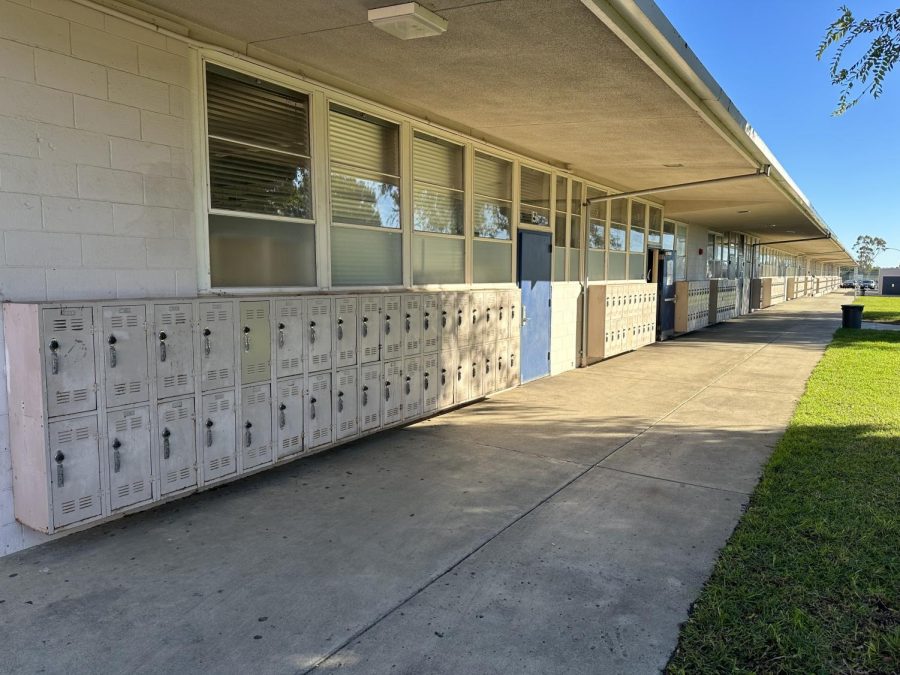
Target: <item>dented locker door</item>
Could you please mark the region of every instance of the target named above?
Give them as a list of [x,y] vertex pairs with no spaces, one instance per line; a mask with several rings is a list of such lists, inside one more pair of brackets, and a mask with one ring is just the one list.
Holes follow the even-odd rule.
[[454,402],[458,404],[469,400],[470,396],[469,392],[472,375],[471,360],[469,354],[469,349],[462,349],[453,354],[454,372],[453,378],[454,396]]
[[272,443],[272,423],[271,392],[268,384],[242,388],[241,393],[241,407],[242,413],[240,431],[242,472],[268,463],[273,460]]
[[332,365],[332,303],[330,298],[308,298],[306,308],[308,371],[318,371],[330,369]]
[[423,404],[423,413],[429,413],[437,410],[440,393],[439,378],[439,354],[433,353],[423,356],[422,384]]
[[441,351],[438,365],[439,368],[437,380],[438,390],[438,406],[440,410],[451,406],[454,404],[454,384],[456,377],[457,362],[458,360],[455,353],[450,351]]
[[[52,526],[57,529],[102,514],[98,427],[96,415],[82,417],[49,423],[50,477],[53,509]],[[66,344],[60,338],[60,345]]]
[[510,325],[510,293],[506,291],[497,292],[496,311],[497,309],[497,339],[502,341],[509,339]]
[[158,437],[161,494],[165,495],[176,491],[195,486],[197,481],[196,429],[193,398],[184,398],[161,403],[158,407]]
[[[473,310],[471,294],[467,292],[461,292],[456,294],[455,304],[456,318],[456,345],[461,351],[468,346],[472,337]],[[477,317],[477,308],[475,311]]]
[[361,431],[368,431],[376,429],[380,426],[381,414],[380,398],[381,394],[381,364],[377,363],[360,367],[358,404],[359,412],[359,427]]
[[44,367],[47,387],[48,415],[52,417],[96,410],[97,406],[97,386],[95,366],[95,352],[93,332],[93,311],[90,307],[64,308],[57,309],[42,309]]
[[401,420],[403,407],[402,382],[402,366],[399,360],[383,363],[382,392],[381,398],[382,404],[382,421],[384,425],[394,424]]
[[279,381],[277,385],[278,396],[277,415],[277,436],[276,457],[279,459],[303,452],[303,421],[304,415],[303,400],[304,378],[297,377]]
[[276,332],[276,373],[279,378],[289,376],[300,375],[303,371],[303,351],[304,343],[303,302],[300,298],[275,300]]
[[188,394],[194,392],[193,344],[193,312],[190,302],[168,305],[154,305],[155,352],[156,368],[157,398],[166,398]]
[[407,420],[417,418],[422,415],[423,399],[423,364],[421,356],[405,359],[403,369],[403,418]]
[[426,294],[421,296],[422,318],[422,352],[426,354],[431,353],[436,353],[439,349],[440,331],[440,314],[438,304],[438,296],[434,294]]
[[403,343],[402,316],[402,305],[401,296],[383,296],[383,304],[381,334],[381,359],[385,361],[400,358]]
[[409,294],[403,296],[403,350],[404,356],[416,355],[421,353],[422,345],[422,320],[423,318],[421,300],[422,296],[418,294]]
[[307,382],[307,400],[305,426],[306,432],[306,447],[310,449],[329,444],[332,439],[332,411],[331,407],[332,387],[331,373],[309,374]]
[[205,390],[233,387],[235,383],[234,372],[234,339],[233,304],[230,300],[216,302],[200,302],[198,321],[200,345],[201,375],[201,390]]
[[148,401],[149,397],[149,387],[146,318],[146,307],[142,305],[103,307],[103,331],[101,342],[105,354],[104,363],[106,401],[109,407]]
[[244,301],[239,303],[240,311],[240,345],[241,367],[241,383],[246,384],[265,381],[271,379],[271,350],[270,305],[269,301]]
[[203,460],[203,480],[208,483],[236,472],[235,401],[233,391],[220,392],[203,396],[203,421],[200,428],[201,440],[201,453]]
[[150,423],[149,408],[144,406],[107,413],[107,437],[108,443],[111,510],[116,510],[152,499],[152,479],[150,445]]
[[358,303],[356,297],[339,297],[334,300],[335,309],[334,316],[334,349],[335,367],[340,368],[355,365],[357,361],[357,315]]
[[456,293],[444,293],[439,296],[440,309],[439,336],[439,346],[442,351],[455,351],[458,345],[457,338],[457,322]]
[[358,433],[358,401],[357,397],[358,375],[356,367],[336,372],[336,386],[334,390],[334,417],[335,439],[338,440],[353,437]]
[[381,297],[376,295],[364,295],[359,297],[358,320],[358,355],[360,364],[371,363],[379,360],[380,344]]
[[499,320],[497,304],[498,293],[494,292],[486,292],[480,294],[481,298],[481,319],[482,325],[481,334],[483,343],[491,343],[496,341],[499,330],[498,326]]

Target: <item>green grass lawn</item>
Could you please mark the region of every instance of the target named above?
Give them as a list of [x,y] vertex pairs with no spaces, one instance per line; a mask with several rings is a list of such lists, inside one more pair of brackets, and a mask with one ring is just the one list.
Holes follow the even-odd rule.
[[747,511],[722,552],[711,577],[682,628],[678,647],[668,666],[668,673],[900,673],[900,332],[841,329],[813,373],[789,427],[775,449]]
[[900,324],[900,297],[884,297],[867,296],[863,297],[857,297],[854,304],[864,304],[863,316],[863,320],[870,321],[896,324]]

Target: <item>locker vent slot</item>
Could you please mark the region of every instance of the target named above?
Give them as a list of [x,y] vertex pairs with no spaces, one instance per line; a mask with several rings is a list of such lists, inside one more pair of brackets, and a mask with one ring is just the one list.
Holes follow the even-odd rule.
[[167,483],[171,484],[172,483],[188,480],[191,476],[191,472],[190,468],[186,467],[176,471],[171,471],[167,473]]
[[315,429],[312,433],[312,440],[315,441],[322,439],[327,438],[329,434],[329,429],[325,428],[321,428],[319,429]]
[[368,426],[373,425],[377,425],[378,421],[378,412],[374,412],[363,416],[363,420],[364,424]]
[[256,364],[249,364],[245,366],[247,374],[251,375],[258,374],[262,374],[266,373],[269,369],[269,364],[266,362],[261,362]]
[[183,325],[187,323],[187,316],[185,312],[163,312],[160,317],[160,323],[165,326],[178,325]]
[[311,361],[313,365],[319,365],[328,363],[328,359],[330,358],[330,354],[317,354],[311,356]]
[[356,420],[349,419],[341,422],[339,428],[341,432],[354,430],[356,427]]
[[74,500],[69,500],[62,503],[61,509],[63,514],[68,514],[72,513],[76,511],[76,500],[72,499]]
[[300,435],[296,436],[290,437],[283,439],[282,444],[282,449],[286,450],[294,448],[299,448],[300,444]]
[[280,309],[279,316],[285,318],[295,318],[299,316],[299,309],[295,304],[290,306],[282,306]]
[[310,312],[311,316],[322,316],[328,314],[328,303],[318,303],[316,304],[312,304],[310,308]]
[[188,382],[188,376],[185,374],[178,374],[180,375],[165,376],[163,379],[163,388],[166,389],[174,387],[186,386]]
[[176,409],[172,408],[167,409],[164,415],[164,421],[169,422],[173,422],[179,419],[185,419],[189,417],[189,413],[188,408],[184,407]]
[[83,496],[78,499],[78,505],[79,509],[90,509],[93,505],[93,496]]
[[282,359],[280,363],[282,369],[292,369],[299,368],[299,358],[295,357],[294,358]]
[[231,466],[232,461],[231,457],[224,457],[220,458],[216,458],[212,459],[208,462],[208,466],[211,471],[224,470]]
[[223,369],[217,369],[219,370],[212,369],[207,372],[207,378],[210,382],[217,381],[225,381],[230,380],[231,371],[227,368]]
[[269,450],[267,446],[261,446],[263,447],[252,448],[247,451],[247,456],[252,459],[258,459],[263,460],[268,458],[269,454]]
[[138,315],[130,314],[128,315],[117,315],[110,318],[110,324],[112,328],[131,328],[139,326],[139,320]]
[[206,322],[224,322],[229,320],[230,316],[230,312],[227,310],[218,310],[212,309],[206,311],[205,316]]
[[63,444],[71,442],[74,440],[84,440],[90,437],[90,431],[89,427],[79,427],[72,429],[72,428],[59,431],[57,434],[57,441],[59,444]]
[[65,390],[57,391],[56,396],[56,402],[61,405],[73,402],[82,402],[87,400],[88,394],[87,389],[74,389],[72,390]]
[[338,352],[338,359],[341,361],[353,361],[353,353],[354,353],[352,349],[348,349],[346,350],[342,350]]

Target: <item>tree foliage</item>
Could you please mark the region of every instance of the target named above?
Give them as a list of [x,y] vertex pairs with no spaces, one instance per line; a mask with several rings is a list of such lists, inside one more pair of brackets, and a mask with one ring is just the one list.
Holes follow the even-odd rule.
[[[830,47],[836,46],[830,62],[830,72],[832,84],[840,86],[841,90],[838,105],[833,114],[839,116],[854,106],[868,93],[877,99],[881,95],[885,78],[900,58],[900,8],[882,13],[870,19],[857,19],[847,6],[842,6],[840,17],[830,25],[817,51],[817,59],[821,60]],[[864,53],[855,61],[847,65],[852,58],[848,55],[848,51],[857,39],[871,37],[871,41]]]
[[863,274],[870,274],[874,268],[874,262],[876,257],[885,250],[887,245],[884,239],[867,235],[860,235],[852,247],[857,254],[857,262]]

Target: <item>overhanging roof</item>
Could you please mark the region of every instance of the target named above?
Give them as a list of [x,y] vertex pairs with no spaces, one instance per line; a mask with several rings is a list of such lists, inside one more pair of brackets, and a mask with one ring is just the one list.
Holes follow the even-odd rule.
[[[247,0],[238,3],[215,0],[148,0],[144,3],[128,0],[129,5],[139,6],[183,25],[189,34],[251,55],[463,132],[573,170],[618,189],[629,190],[747,173],[766,163],[773,166],[771,178],[697,188],[659,195],[669,217],[712,229],[742,231],[771,241],[827,234],[827,227],[652,0],[420,0],[422,4],[450,21],[445,35],[403,42],[373,27],[367,20],[367,9],[395,3],[387,0]],[[853,260],[836,239],[777,246],[801,254],[850,264]]]

